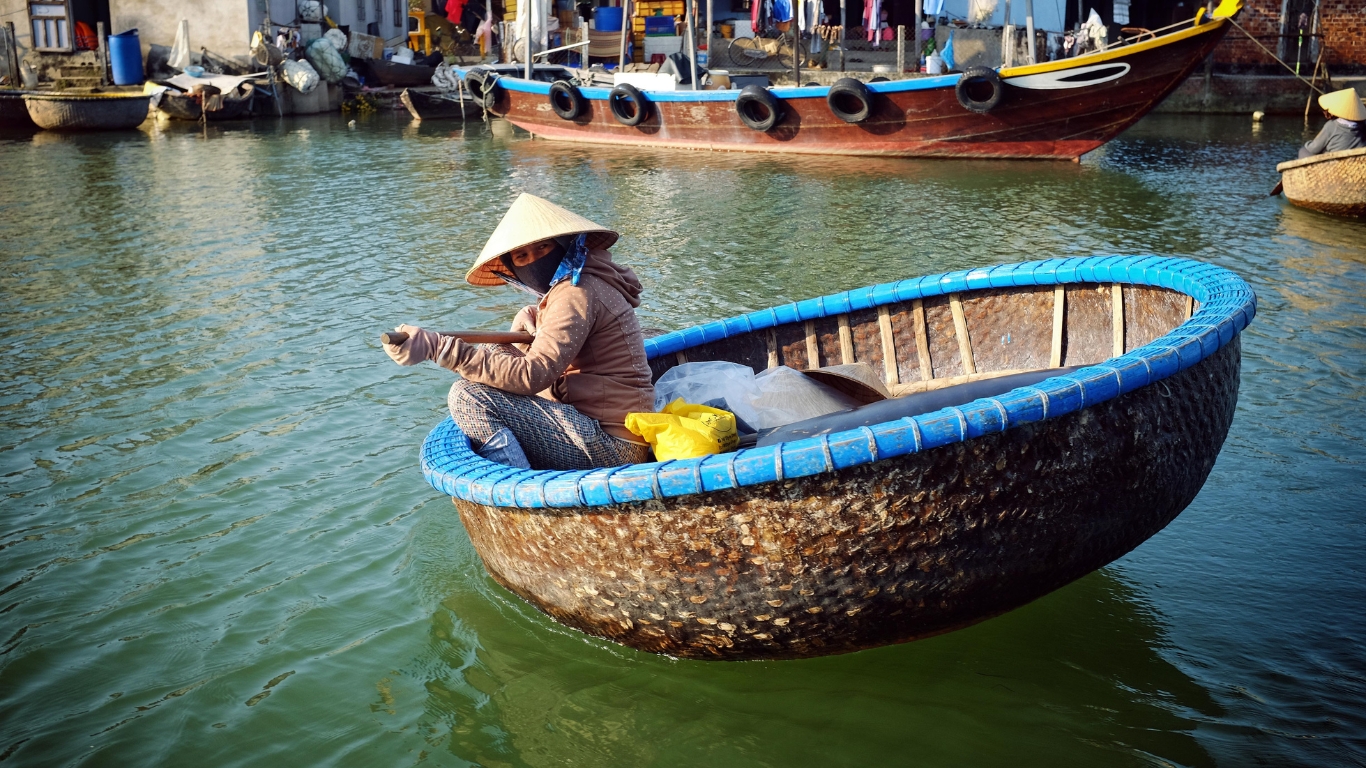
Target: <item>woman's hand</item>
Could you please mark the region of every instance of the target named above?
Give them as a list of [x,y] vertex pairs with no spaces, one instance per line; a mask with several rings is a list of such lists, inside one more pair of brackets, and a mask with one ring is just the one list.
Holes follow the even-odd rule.
[[409,334],[407,339],[402,345],[387,344],[383,345],[385,351],[398,365],[409,366],[414,365],[430,359],[435,355],[441,344],[441,336],[435,332],[427,331],[415,326],[405,324],[398,326],[395,330]]
[[536,332],[536,328],[538,316],[538,307],[535,305],[529,305],[522,308],[517,314],[512,322],[510,330],[514,332],[525,332],[534,335]]

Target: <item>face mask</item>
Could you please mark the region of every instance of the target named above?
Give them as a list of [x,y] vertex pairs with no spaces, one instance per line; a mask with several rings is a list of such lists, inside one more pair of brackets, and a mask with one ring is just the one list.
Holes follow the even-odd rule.
[[515,276],[518,281],[542,295],[548,292],[552,280],[566,251],[557,243],[555,249],[545,256],[525,266],[515,266],[510,256],[505,255],[500,258],[502,262]]

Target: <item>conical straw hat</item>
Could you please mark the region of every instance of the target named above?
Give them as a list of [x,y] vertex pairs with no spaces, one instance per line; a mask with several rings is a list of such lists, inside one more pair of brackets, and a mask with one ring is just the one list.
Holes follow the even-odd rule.
[[591,249],[611,247],[618,239],[618,234],[546,200],[523,192],[515,201],[501,220],[465,277],[467,282],[476,286],[496,286],[504,284],[498,275],[501,264],[498,260],[501,256],[524,246],[553,237],[588,233],[587,246]]
[[864,404],[890,399],[892,395],[870,364],[862,362],[801,371],[807,376],[835,388]]
[[1336,117],[1354,121],[1366,120],[1366,107],[1363,107],[1362,100],[1354,88],[1347,88],[1338,91],[1320,96],[1318,102],[1321,107]]

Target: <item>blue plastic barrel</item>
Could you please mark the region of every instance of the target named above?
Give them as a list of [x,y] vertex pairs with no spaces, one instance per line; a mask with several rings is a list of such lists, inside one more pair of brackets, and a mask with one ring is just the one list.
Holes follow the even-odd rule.
[[620,7],[600,7],[595,10],[595,29],[598,31],[620,31],[622,28],[623,16],[623,9]]
[[108,38],[110,56],[114,82],[117,85],[134,85],[144,83],[144,78],[142,57],[137,28],[113,35]]

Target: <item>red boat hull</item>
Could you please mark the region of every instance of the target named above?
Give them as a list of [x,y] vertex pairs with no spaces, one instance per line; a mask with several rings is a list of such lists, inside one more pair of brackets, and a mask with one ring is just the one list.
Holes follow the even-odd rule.
[[[987,114],[972,113],[959,103],[954,87],[957,77],[924,78],[874,84],[873,112],[866,121],[852,125],[835,117],[826,104],[827,87],[772,89],[783,101],[784,118],[768,132],[752,131],[737,117],[733,91],[649,93],[649,116],[633,128],[616,121],[606,103],[607,88],[583,88],[586,106],[578,118],[564,121],[551,109],[544,84],[503,77],[491,111],[542,139],[710,150],[878,156],[1045,159],[1076,159],[1109,141],[1153,109],[1190,75],[1228,31],[1228,20],[1218,19],[1161,38],[1065,61],[1001,70],[1005,93],[1001,104]],[[1078,85],[1067,80],[1093,77],[1103,81]]]

